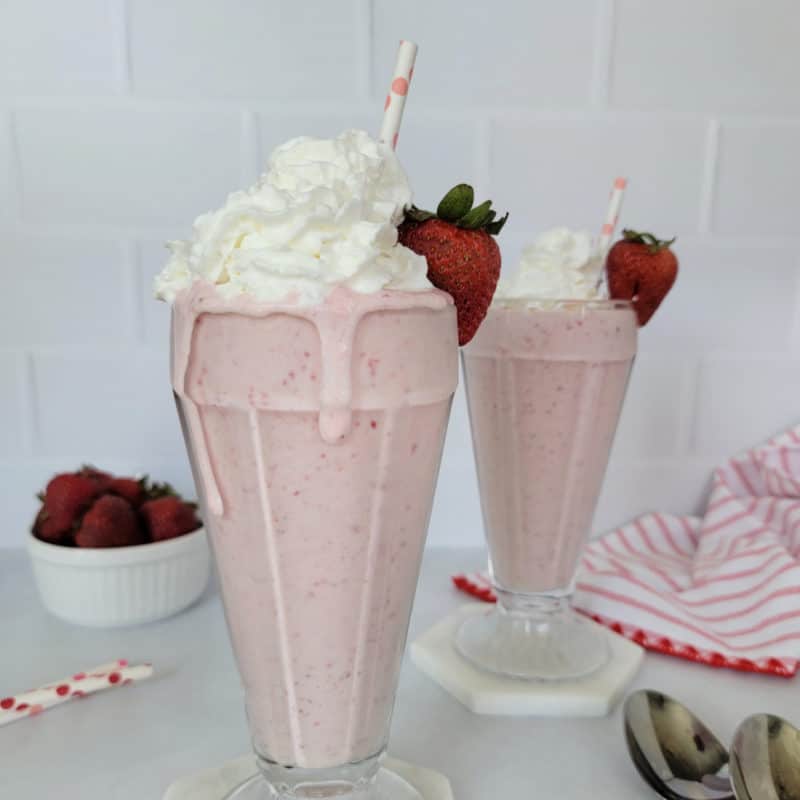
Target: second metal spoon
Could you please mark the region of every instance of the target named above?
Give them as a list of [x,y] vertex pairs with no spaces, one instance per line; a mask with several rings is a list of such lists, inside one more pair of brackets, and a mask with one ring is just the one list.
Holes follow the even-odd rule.
[[630,754],[639,773],[656,792],[669,800],[733,800],[734,796],[728,774],[728,752],[709,728],[682,704],[663,693],[643,689],[629,696],[624,707],[625,736]]
[[735,733],[731,748],[730,769],[736,800],[800,800],[800,731],[792,725],[779,717],[767,714],[760,714],[750,717],[740,724]]

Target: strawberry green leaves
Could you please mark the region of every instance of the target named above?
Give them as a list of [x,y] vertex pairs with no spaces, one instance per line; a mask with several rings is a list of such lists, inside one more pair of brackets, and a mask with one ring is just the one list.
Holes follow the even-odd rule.
[[651,233],[643,232],[639,232],[629,229],[624,229],[622,233],[624,240],[628,242],[642,244],[646,245],[648,250],[652,255],[662,250],[667,249],[675,242],[677,237],[667,240],[660,240]]
[[491,210],[491,201],[488,200],[466,212],[465,214],[455,221],[458,226],[470,230],[476,230],[491,222],[495,216],[495,212]]
[[474,190],[470,185],[461,183],[455,186],[443,197],[438,206],[435,214],[431,212],[413,206],[406,211],[406,219],[414,222],[421,223],[431,219],[439,219],[466,230],[483,230],[492,235],[496,235],[500,233],[508,217],[508,212],[502,218],[497,218],[497,212],[491,208],[491,201],[488,200],[474,207]]
[[436,216],[442,220],[455,223],[469,213],[472,208],[474,200],[474,190],[470,185],[461,183],[454,187],[446,194],[437,207]]
[[424,222],[428,220],[437,218],[435,214],[429,211],[423,210],[413,205],[405,211],[405,220],[420,223]]

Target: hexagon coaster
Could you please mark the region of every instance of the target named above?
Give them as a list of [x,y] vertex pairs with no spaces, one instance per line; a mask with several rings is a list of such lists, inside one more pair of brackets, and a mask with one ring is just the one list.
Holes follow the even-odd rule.
[[[256,773],[257,769],[253,755],[248,755],[226,763],[218,767],[200,771],[175,781],[166,791],[163,800],[222,800],[235,788]],[[387,757],[383,766],[400,776],[418,791],[424,800],[454,800],[448,778],[436,771]]]
[[457,652],[453,643],[454,635],[461,622],[468,616],[486,613],[486,605],[473,603],[463,607],[450,615],[423,634],[410,647],[411,659],[415,665],[473,712],[491,715],[569,717],[598,717],[607,715],[621,697],[640,666],[644,653],[642,648],[604,628],[612,653],[608,665],[584,678],[567,681],[526,681],[500,677],[481,670],[469,663]]

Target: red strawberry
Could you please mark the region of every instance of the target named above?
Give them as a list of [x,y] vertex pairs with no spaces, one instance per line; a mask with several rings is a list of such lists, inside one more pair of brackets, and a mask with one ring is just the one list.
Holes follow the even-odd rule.
[[113,479],[112,475],[97,469],[90,465],[84,465],[81,469],[78,474],[91,479],[95,481],[104,491],[108,486]]
[[141,481],[131,478],[112,478],[109,482],[107,488],[108,492],[124,498],[135,507],[139,506],[143,500],[145,495],[145,489]]
[[194,507],[175,496],[170,495],[147,501],[141,506],[140,510],[153,541],[159,541],[177,537],[190,532],[200,527],[200,522],[196,515]]
[[51,542],[58,542],[68,536],[79,520],[80,515],[90,506],[101,490],[101,486],[96,480],[81,474],[64,473],[55,476],[48,484],[45,491],[43,506],[35,524],[35,532],[41,539]]
[[650,319],[672,287],[677,277],[678,261],[670,247],[675,240],[661,241],[651,234],[624,229],[622,239],[614,244],[607,257],[606,266],[610,296],[615,299],[631,300],[636,311],[640,326],[644,326]]
[[493,237],[498,234],[507,220],[508,214],[495,221],[496,211],[491,209],[491,201],[487,201],[473,208],[474,191],[468,184],[459,184],[448,192],[440,203],[436,214],[411,207],[399,229],[399,242],[427,259],[428,267],[428,278],[436,287],[451,294],[455,303],[458,321],[459,345],[464,345],[472,339],[485,316],[495,291],[501,268],[501,253]]
[[46,535],[43,535],[41,529],[43,524],[47,517],[43,505],[42,505],[34,521],[32,528],[32,532],[38,539],[47,540]]
[[95,548],[120,547],[145,543],[146,538],[136,513],[129,502],[121,497],[108,494],[98,498],[84,516],[80,526],[75,535],[76,544],[80,547]]

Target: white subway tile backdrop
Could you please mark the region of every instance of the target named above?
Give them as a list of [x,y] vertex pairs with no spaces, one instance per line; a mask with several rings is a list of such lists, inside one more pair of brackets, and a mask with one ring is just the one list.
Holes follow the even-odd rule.
[[[349,126],[377,129],[398,38],[418,40],[420,52],[398,150],[422,205],[434,204],[448,186],[465,179],[513,215],[501,238],[506,269],[512,268],[523,244],[548,225],[599,228],[611,179],[621,173],[631,179],[621,223],[677,236],[682,275],[664,308],[641,334],[641,346],[595,526],[599,530],[650,508],[691,512],[702,503],[715,462],[797,420],[800,415],[800,101],[798,92],[800,8],[794,0],[676,0],[668,4],[631,0],[544,0],[488,3],[289,0],[6,0],[0,4],[0,237],[5,294],[0,323],[0,493],[5,517],[0,546],[21,544],[35,509],[34,494],[53,472],[87,462],[125,472],[147,472],[192,491],[167,375],[168,310],[151,299],[151,279],[164,262],[163,240],[185,235],[196,214],[220,205],[229,191],[252,182],[272,147],[295,134],[332,135]],[[455,401],[431,528],[433,544],[480,544],[482,533],[465,403],[461,389]]]
[[789,236],[797,234],[800,217],[800,159],[797,154],[800,140],[800,124],[796,121],[766,121],[748,120],[743,122],[723,122],[720,129],[719,150],[719,168],[713,205],[712,230],[722,235],[735,235],[741,232],[766,236]]
[[0,7],[0,92],[11,95],[45,94],[52,95],[88,95],[113,93],[118,85],[119,74],[118,67],[119,53],[114,32],[115,4],[100,0],[72,0],[68,3],[50,2],[39,0],[4,0]]
[[611,94],[613,105],[625,108],[706,112],[792,114],[800,113],[800,96],[797,91],[796,76],[800,60],[796,45],[800,32],[800,5],[793,0],[768,0],[762,3],[742,0],[671,0],[667,4],[643,0],[617,0]]

